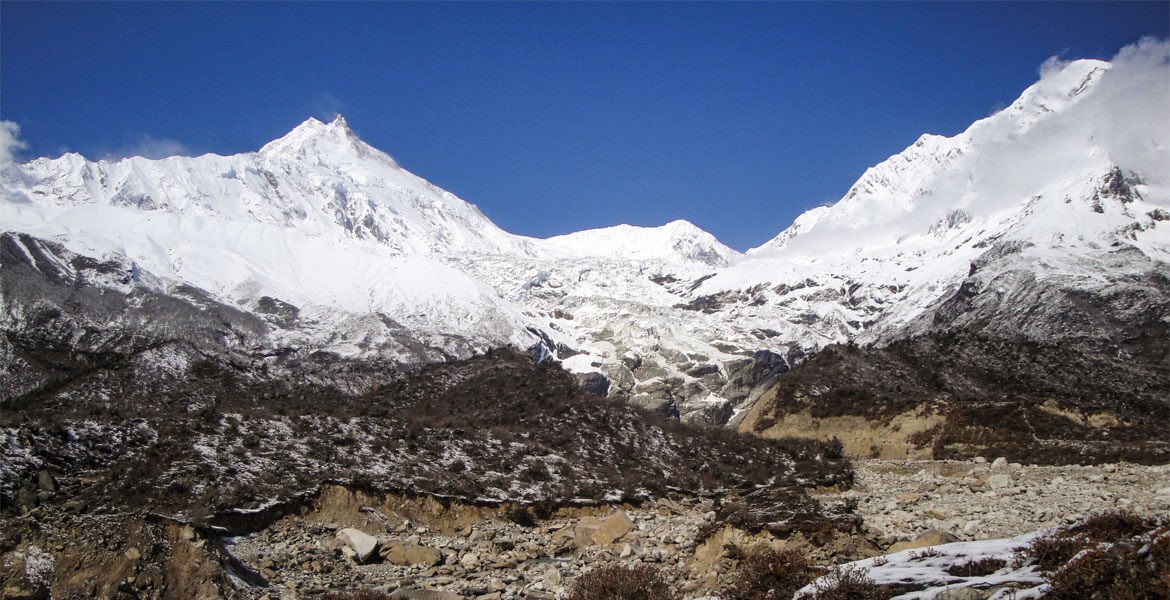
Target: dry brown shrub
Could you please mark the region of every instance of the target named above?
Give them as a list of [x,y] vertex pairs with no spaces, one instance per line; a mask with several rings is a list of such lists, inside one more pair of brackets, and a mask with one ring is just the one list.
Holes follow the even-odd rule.
[[1085,537],[1068,535],[1066,531],[1062,530],[1054,533],[1044,535],[1033,540],[1026,550],[1036,561],[1041,572],[1051,573],[1065,564],[1080,552],[1093,544]]
[[815,600],[884,600],[905,593],[922,589],[920,586],[889,584],[879,584],[869,577],[865,569],[847,566],[833,568],[816,586]]
[[797,590],[809,583],[823,572],[802,552],[796,549],[772,550],[768,549],[751,553],[740,562],[739,569],[732,582],[719,596],[724,600],[757,600],[790,599]]
[[675,600],[675,595],[669,586],[662,578],[657,569],[647,566],[628,567],[613,565],[591,571],[580,576],[573,583],[565,600]]
[[1132,543],[1119,543],[1110,548],[1093,548],[1082,553],[1052,575],[1050,582],[1051,590],[1046,598],[1054,600],[1094,599],[1123,600],[1150,600],[1170,598],[1170,588],[1157,584],[1158,577],[1165,578],[1169,565],[1161,564],[1161,570],[1144,556],[1137,545]]
[[1093,514],[1084,521],[1069,528],[1070,533],[1083,535],[1096,542],[1114,542],[1143,534],[1156,527],[1156,520],[1150,517],[1145,517],[1122,511],[1113,511]]
[[1056,600],[1075,599],[1111,599],[1125,600],[1170,599],[1170,526],[1155,518],[1138,516],[1123,512],[1095,514],[1083,522],[1036,539],[1023,551],[1035,560],[1040,570],[1048,575],[1051,589],[1046,597]]
[[980,577],[989,575],[1003,568],[1007,565],[1006,561],[1002,559],[994,557],[985,557],[980,559],[957,564],[949,566],[946,570],[948,574],[960,577]]
[[368,589],[355,590],[344,592],[334,592],[326,594],[320,600],[390,600],[391,596],[385,592]]

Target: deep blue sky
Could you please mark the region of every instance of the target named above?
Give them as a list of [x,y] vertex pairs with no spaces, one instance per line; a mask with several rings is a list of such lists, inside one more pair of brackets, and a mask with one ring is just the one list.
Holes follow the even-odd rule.
[[866,168],[901,150],[925,132],[951,135],[1007,103],[1037,79],[1038,66],[1049,56],[1108,58],[1143,35],[1170,36],[1170,2],[974,3],[497,4],[493,3],[22,3],[0,2],[0,118],[20,124],[28,158],[73,150],[92,158],[161,149],[227,154],[255,150],[307,118],[342,113],[361,138],[394,156],[403,166],[468,200],[510,232],[541,237],[619,223],[657,225],[682,217],[741,250],[767,241],[806,209],[838,199]]

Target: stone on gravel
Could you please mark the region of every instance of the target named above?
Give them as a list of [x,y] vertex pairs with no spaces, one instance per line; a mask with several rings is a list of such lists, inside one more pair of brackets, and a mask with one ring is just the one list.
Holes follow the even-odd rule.
[[597,530],[593,532],[591,537],[594,544],[599,545],[607,545],[619,539],[633,529],[634,525],[626,513],[622,510],[618,510],[605,519]]
[[416,600],[463,600],[463,596],[454,593],[442,591],[426,590],[399,589],[389,595],[390,598]]
[[958,541],[958,538],[948,533],[934,529],[930,529],[918,535],[914,539],[897,543],[889,548],[889,552],[892,553],[904,550],[933,546],[950,543]]
[[430,566],[436,565],[442,562],[442,554],[438,549],[425,546],[391,540],[387,540],[382,543],[381,555],[386,561],[394,565],[407,566],[421,565]]
[[378,543],[376,538],[357,529],[351,528],[345,528],[337,531],[335,539],[337,543],[348,547],[354,551],[357,562],[365,564],[372,557],[377,549]]

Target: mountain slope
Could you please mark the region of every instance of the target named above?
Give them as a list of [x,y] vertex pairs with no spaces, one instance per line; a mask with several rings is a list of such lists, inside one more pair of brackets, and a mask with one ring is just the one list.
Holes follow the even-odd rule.
[[[1162,98],[1170,89],[1167,44],[1148,43],[1109,63],[1079,61],[1054,67],[1013,105],[953,138],[927,138],[868,172],[842,202],[807,216],[738,265],[705,282],[699,292],[726,301],[718,310],[747,312],[751,319],[807,320],[836,342],[869,346],[827,349],[769,390],[745,417],[740,427],[769,435],[838,436],[857,455],[957,457],[978,455],[991,449],[1025,461],[1163,460],[1168,451],[1163,433],[1170,424],[1170,320],[1170,210],[1170,118]],[[757,306],[743,308],[743,289],[752,290]]]
[[168,290],[190,285],[217,300],[255,313],[274,299],[296,311],[296,324],[278,328],[270,345],[322,349],[343,354],[375,354],[413,361],[455,356],[507,344],[526,346],[536,342],[519,311],[498,299],[488,288],[430,257],[438,251],[530,253],[528,240],[502,232],[473,206],[401,169],[390,157],[364,144],[340,118],[327,125],[312,119],[251,155],[90,162],[74,154],[5,168],[0,218],[10,229],[58,241],[73,252],[96,257],[125,257],[136,274],[130,283]]
[[[1120,57],[1117,64],[1082,60],[1051,68],[1012,105],[954,137],[924,136],[908,149],[867,171],[840,203],[808,212],[773,240],[749,252],[747,259],[705,281],[696,293],[716,299],[748,295],[758,308],[730,303],[753,319],[805,326],[808,341],[882,341],[905,335],[904,327],[921,332],[923,315],[958,291],[972,275],[986,282],[1005,270],[1022,268],[1047,281],[1057,277],[1076,289],[1107,288],[1115,273],[1127,277],[1147,272],[1170,260],[1170,231],[1164,223],[1170,203],[1170,155],[1165,107],[1151,106],[1170,86],[1164,62],[1166,44],[1157,44],[1138,57]],[[1021,312],[1019,305],[1004,312]]]
[[[279,357],[305,359],[321,353],[358,360],[412,363],[464,357],[506,344],[558,359],[597,392],[625,396],[648,408],[700,422],[719,423],[748,409],[781,374],[826,345],[848,342],[879,345],[948,329],[1055,344],[1071,341],[1091,352],[1135,353],[1153,366],[1165,356],[1142,329],[1164,304],[1163,287],[1141,283],[1164,277],[1170,253],[1170,134],[1164,99],[1170,90],[1165,43],[1143,42],[1113,60],[1047,64],[1040,79],[1007,108],[951,138],[926,134],[905,151],[868,170],[839,203],[809,211],[771,241],[741,256],[684,220],[653,228],[618,226],[538,240],[504,233],[473,206],[402,169],[387,155],[359,140],[341,117],[328,124],[311,119],[253,154],[91,162],[76,155],[0,167],[0,222],[10,232],[4,275],[4,330],[18,336],[43,314],[61,331],[80,331],[76,323],[150,322],[124,316],[142,292],[184,300],[195,289],[202,300],[242,314],[262,325],[242,349],[265,365]],[[15,292],[42,278],[125,297],[112,314],[95,316],[55,297],[35,298]],[[71,264],[116,264],[117,277],[82,277]],[[62,267],[64,275],[40,269],[43,260]]]
[[[682,220],[656,228],[620,226],[537,241],[503,232],[473,206],[402,169],[389,156],[360,141],[341,117],[328,124],[311,119],[254,153],[229,156],[174,157],[161,160],[88,161],[75,153],[0,169],[0,221],[14,233],[12,259],[4,264],[7,288],[26,287],[29,277],[39,277],[31,251],[15,251],[33,243],[65,266],[80,256],[120,263],[131,276],[124,282],[68,277],[133,298],[138,288],[155,294],[183,296],[183,289],[197,290],[211,301],[251,315],[268,326],[250,339],[250,352],[270,356],[310,356],[316,353],[410,363],[471,355],[501,345],[563,347],[562,355],[595,341],[594,332],[624,311],[605,297],[617,295],[619,302],[665,310],[685,299],[645,279],[644,271],[692,273],[731,263],[740,256],[707,233]],[[598,306],[599,317],[586,324],[547,321],[568,309],[532,301],[555,271],[584,301]],[[19,331],[26,326],[33,299],[10,293],[6,330]],[[146,321],[114,315],[79,315],[65,328],[77,329],[73,322]],[[672,352],[695,345],[689,332],[677,336]],[[567,362],[578,371],[595,371],[588,361]]]

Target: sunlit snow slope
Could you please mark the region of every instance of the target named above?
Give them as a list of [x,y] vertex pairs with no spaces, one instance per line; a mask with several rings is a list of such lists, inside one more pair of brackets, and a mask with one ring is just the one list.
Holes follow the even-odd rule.
[[396,332],[409,331],[426,345],[455,354],[505,344],[529,345],[535,341],[518,309],[499,300],[487,286],[433,258],[435,253],[479,251],[523,255],[531,252],[529,241],[501,231],[473,206],[399,167],[390,157],[359,140],[340,117],[327,125],[312,118],[256,153],[224,157],[214,155],[93,162],[73,153],[4,169],[0,221],[8,228],[64,243],[72,251],[92,256],[121,255],[133,261],[138,269],[158,277],[165,288],[183,284],[202,289],[221,301],[250,308],[266,296],[299,308],[299,326],[281,335],[344,354],[375,352]]
[[1027,280],[1056,281],[1065,288],[1099,290],[1123,278],[1165,273],[1170,247],[1170,129],[1170,79],[1166,43],[1147,42],[1123,51],[1112,64],[1093,60],[1045,64],[1040,82],[1028,88],[1014,104],[951,138],[926,134],[904,151],[867,171],[839,203],[807,212],[777,237],[749,252],[747,259],[704,282],[697,292],[714,298],[750,296],[752,308],[736,302],[727,304],[728,316],[778,329],[786,340],[805,337],[810,343],[888,337],[914,322],[918,328],[932,324],[937,306],[964,288],[964,294],[989,294],[1003,312],[1025,312],[1021,277],[1004,277],[1007,272],[1028,272]]

